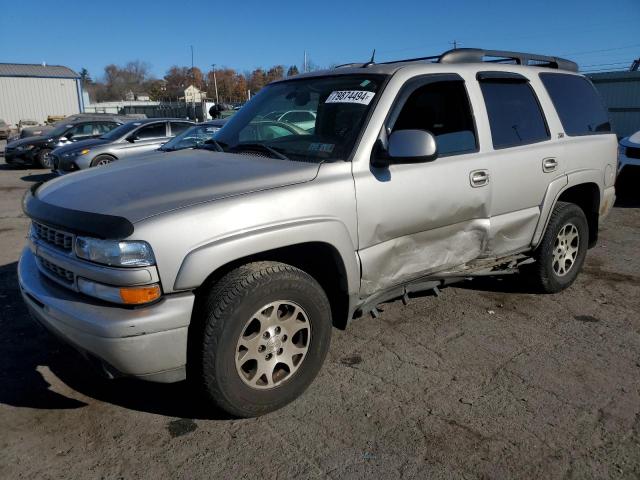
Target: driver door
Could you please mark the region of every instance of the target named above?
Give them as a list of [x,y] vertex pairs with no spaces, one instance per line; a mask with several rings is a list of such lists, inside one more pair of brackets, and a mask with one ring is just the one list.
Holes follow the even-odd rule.
[[358,209],[359,254],[362,268],[361,293],[363,297],[397,286],[430,274],[451,269],[473,260],[482,254],[489,234],[489,203],[491,186],[489,182],[488,159],[478,152],[478,137],[474,122],[473,111],[463,78],[453,74],[423,76],[409,81],[400,92],[385,123],[382,139],[397,130],[418,129],[430,131],[436,139],[439,154],[437,160],[421,163],[392,164],[387,168],[375,168],[354,174]]

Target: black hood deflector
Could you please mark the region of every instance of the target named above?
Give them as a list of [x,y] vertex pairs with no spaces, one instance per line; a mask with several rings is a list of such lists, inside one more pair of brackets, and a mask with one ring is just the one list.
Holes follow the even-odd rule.
[[104,239],[123,239],[128,237],[134,232],[134,226],[129,220],[123,217],[75,210],[54,205],[44,202],[37,198],[37,190],[40,184],[35,184],[25,195],[23,199],[23,209],[26,215],[37,222],[75,234]]

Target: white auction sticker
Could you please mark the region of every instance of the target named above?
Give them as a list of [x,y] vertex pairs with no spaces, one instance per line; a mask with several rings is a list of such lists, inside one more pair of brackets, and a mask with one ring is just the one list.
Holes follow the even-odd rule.
[[355,103],[359,104],[368,105],[373,98],[375,94],[374,92],[366,91],[333,91],[328,97],[325,103]]

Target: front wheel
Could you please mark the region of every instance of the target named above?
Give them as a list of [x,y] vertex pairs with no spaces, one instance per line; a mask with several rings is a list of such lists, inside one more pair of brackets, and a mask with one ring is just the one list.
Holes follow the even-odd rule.
[[536,288],[546,293],[554,293],[564,290],[574,282],[585,260],[589,238],[589,233],[587,219],[582,209],[575,204],[563,202],[558,202],[553,211],[545,233],[535,255],[536,262],[528,269],[529,278]]
[[293,266],[275,262],[257,262],[242,266],[224,276],[205,295],[197,309],[190,333],[190,354],[188,375],[204,392],[211,402],[230,414],[240,417],[254,417],[276,410],[300,396],[311,383],[319,371],[329,348],[332,327],[330,306],[324,291],[314,278]]
[[39,164],[42,168],[49,169],[53,168],[53,161],[51,155],[52,149],[42,149],[37,155],[37,160]]
[[108,155],[98,155],[97,157],[93,159],[90,166],[93,167],[108,165],[114,161],[114,158]]

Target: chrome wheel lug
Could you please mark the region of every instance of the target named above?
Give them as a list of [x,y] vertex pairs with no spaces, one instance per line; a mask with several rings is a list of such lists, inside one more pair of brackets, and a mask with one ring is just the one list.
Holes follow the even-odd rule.
[[264,339],[268,339],[270,336],[269,332],[267,331],[268,332],[264,332],[263,337]]
[[281,332],[281,328],[278,326],[276,326],[274,332],[275,330],[275,334],[279,334]]
[[283,351],[283,348],[279,348],[277,352],[277,355],[282,355]]
[[270,353],[265,356],[265,360],[267,360],[267,361],[271,359],[272,358],[272,354]]
[[262,352],[265,351],[265,347],[264,345],[260,345],[258,348],[258,352]]

